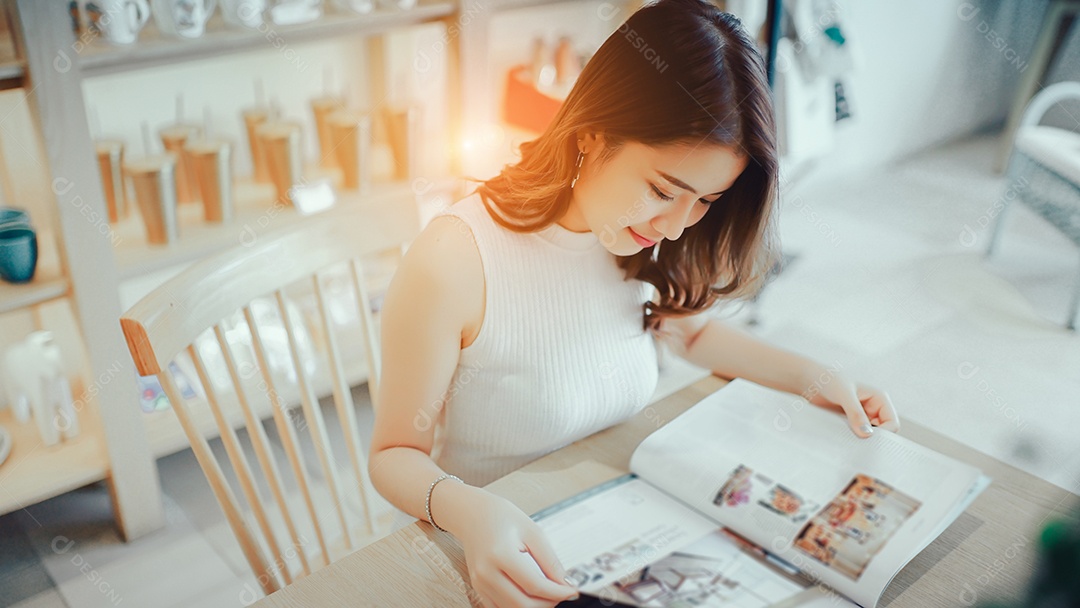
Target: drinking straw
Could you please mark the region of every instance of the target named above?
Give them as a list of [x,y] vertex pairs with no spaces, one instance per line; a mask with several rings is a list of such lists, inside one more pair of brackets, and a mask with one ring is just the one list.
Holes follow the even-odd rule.
[[151,153],[151,142],[149,126],[147,121],[143,121],[141,124],[142,136],[143,141],[144,155],[149,156]]
[[101,132],[100,118],[95,106],[91,104],[88,104],[88,110],[91,118],[89,127],[90,127],[91,140],[99,137]]

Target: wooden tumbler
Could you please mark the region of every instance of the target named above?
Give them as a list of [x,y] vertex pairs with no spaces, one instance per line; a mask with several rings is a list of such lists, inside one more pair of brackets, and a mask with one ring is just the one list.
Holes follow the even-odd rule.
[[123,170],[131,181],[133,194],[146,228],[148,242],[155,244],[167,244],[177,241],[178,235],[176,173],[177,159],[176,155],[169,153],[162,155],[154,155],[126,162]]
[[338,111],[327,117],[336,161],[342,172],[344,189],[356,190],[365,189],[370,180],[367,171],[369,141],[371,129],[371,120],[369,115],[346,111]]
[[189,142],[185,148],[191,168],[196,180],[204,209],[204,217],[207,222],[223,223],[233,219],[233,199],[231,153],[232,146],[229,141],[221,139],[200,139]]
[[107,206],[109,222],[115,223],[125,218],[128,214],[128,208],[125,193],[123,174],[124,143],[119,140],[101,139],[95,141],[95,148]]
[[284,204],[293,204],[290,192],[291,188],[299,183],[302,177],[301,142],[302,130],[298,123],[289,121],[266,122],[257,128],[257,133],[266,161],[271,180],[275,187],[277,200]]
[[181,204],[198,202],[197,186],[193,174],[183,153],[183,148],[189,140],[198,137],[201,132],[201,128],[195,125],[181,124],[176,124],[160,129],[159,133],[165,150],[176,155],[177,164],[175,174],[177,197],[177,202]]

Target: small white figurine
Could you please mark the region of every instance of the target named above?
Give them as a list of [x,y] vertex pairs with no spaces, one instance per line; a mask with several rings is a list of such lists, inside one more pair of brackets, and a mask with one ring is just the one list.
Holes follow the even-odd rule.
[[60,351],[50,331],[35,331],[22,341],[15,344],[6,351],[3,362],[3,385],[7,400],[18,423],[28,422],[32,412],[44,445],[51,446],[63,439],[71,439],[78,434],[78,421],[68,380],[66,376]]

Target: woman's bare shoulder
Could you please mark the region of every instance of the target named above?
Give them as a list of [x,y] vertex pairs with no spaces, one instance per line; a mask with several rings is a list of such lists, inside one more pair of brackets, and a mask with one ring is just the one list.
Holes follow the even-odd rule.
[[431,220],[414,241],[410,244],[406,258],[412,257],[414,264],[421,265],[430,271],[438,271],[440,275],[461,279],[468,278],[470,267],[474,265],[481,270],[480,255],[469,227],[461,218],[451,215],[441,215]]
[[454,215],[441,215],[430,221],[410,245],[398,271],[406,278],[408,291],[416,297],[434,297],[440,300],[440,305],[460,313],[462,322],[462,348],[472,343],[483,319],[485,287],[481,257],[470,228],[464,221]]

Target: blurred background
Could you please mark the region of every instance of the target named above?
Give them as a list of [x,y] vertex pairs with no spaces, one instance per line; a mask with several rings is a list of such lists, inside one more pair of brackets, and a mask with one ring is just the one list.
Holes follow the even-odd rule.
[[[367,0],[154,0],[5,0],[0,68],[0,348],[4,349],[0,446],[0,606],[236,605],[253,579],[158,384],[136,377],[116,321],[120,313],[190,264],[331,206],[369,199],[415,208],[421,224],[472,189],[464,177],[487,179],[516,158],[517,146],[542,132],[591,55],[641,2],[506,0],[421,1]],[[716,3],[739,16],[770,64],[781,155],[780,221],[785,263],[755,302],[726,305],[713,314],[887,391],[903,419],[914,421],[1067,490],[1080,493],[1080,339],[1076,331],[1080,284],[1080,3],[1061,0],[858,2],[854,0],[740,0]],[[54,438],[32,420],[54,405],[24,385],[28,378],[53,383],[78,421],[78,430]],[[665,357],[658,398],[688,385],[708,372]],[[371,410],[363,367],[349,372],[364,439],[370,434]],[[393,257],[367,265],[374,314],[397,261]],[[100,576],[88,578],[64,546],[69,539]],[[358,318],[340,313],[342,332],[358,328]],[[179,377],[195,377],[189,361],[177,361]],[[173,172],[172,190],[160,190],[161,173]],[[297,297],[297,315],[308,320],[309,304]]]

